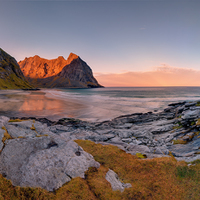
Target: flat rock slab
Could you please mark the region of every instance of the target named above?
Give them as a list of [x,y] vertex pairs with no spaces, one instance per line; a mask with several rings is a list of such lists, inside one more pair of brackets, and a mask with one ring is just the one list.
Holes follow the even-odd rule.
[[93,159],[93,156],[84,151],[79,145],[71,140],[67,142],[60,145],[53,141],[51,137],[47,136],[42,136],[44,137],[12,139],[6,141],[6,144],[0,156],[0,172],[3,176],[12,181],[13,185],[18,186],[40,187],[49,190],[47,191],[52,191],[59,188],[65,183],[71,180],[71,178],[80,177],[84,178],[84,172],[88,170],[89,167],[98,167],[101,165]]
[[5,130],[4,130],[0,128],[0,152],[2,149],[4,144],[3,144],[2,140],[4,136]]
[[112,170],[108,169],[110,170],[107,172],[105,177],[108,182],[110,183],[113,190],[113,191],[120,190],[122,192],[123,192],[125,188],[129,188],[133,186],[129,183],[122,183],[119,179],[118,175]]
[[147,146],[143,145],[129,144],[126,148],[126,149],[129,153],[130,150],[130,152],[141,153],[150,153],[150,150]]
[[173,156],[180,157],[184,157],[193,156],[200,146],[200,138],[198,138],[198,139],[194,141],[187,144],[176,144],[168,147],[168,149],[175,155]]

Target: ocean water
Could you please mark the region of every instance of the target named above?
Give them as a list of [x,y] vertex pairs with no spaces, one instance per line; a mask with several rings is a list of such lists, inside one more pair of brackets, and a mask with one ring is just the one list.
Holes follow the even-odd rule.
[[9,116],[20,117],[24,116],[28,117],[32,116],[39,117],[45,117],[54,120],[65,117],[71,117],[89,121],[102,121],[111,119],[123,115],[141,112],[158,112],[165,108],[169,103],[183,101],[187,101],[200,100],[200,87],[138,87],[122,88],[104,88],[82,89],[45,89],[38,91],[22,91],[18,90],[4,91],[0,91],[0,114]]

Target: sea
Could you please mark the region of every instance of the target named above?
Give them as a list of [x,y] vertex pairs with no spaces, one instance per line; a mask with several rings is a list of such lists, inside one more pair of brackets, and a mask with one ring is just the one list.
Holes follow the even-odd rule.
[[176,102],[187,101],[200,100],[200,87],[108,87],[104,88],[80,89],[42,89],[38,91],[7,90],[0,90],[0,115],[4,115],[10,117],[34,117],[39,118],[43,117],[55,121],[61,118],[69,118],[67,117],[93,122],[99,122],[112,119],[119,116],[136,113],[159,112],[168,106],[168,104]]

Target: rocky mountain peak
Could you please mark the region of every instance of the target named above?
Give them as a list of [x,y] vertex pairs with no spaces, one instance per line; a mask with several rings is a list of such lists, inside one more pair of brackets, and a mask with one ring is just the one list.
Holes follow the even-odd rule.
[[67,60],[69,61],[70,64],[74,59],[80,58],[79,57],[79,56],[73,53],[70,53],[70,54]]
[[52,59],[50,60],[42,58],[38,56],[31,57],[27,58],[19,63],[21,69],[24,75],[27,79],[29,81],[37,87],[51,87],[49,88],[58,87],[67,87],[78,88],[97,87],[101,87],[93,76],[91,68],[77,55],[71,52],[69,56],[66,61],[63,56],[60,56],[56,59]]

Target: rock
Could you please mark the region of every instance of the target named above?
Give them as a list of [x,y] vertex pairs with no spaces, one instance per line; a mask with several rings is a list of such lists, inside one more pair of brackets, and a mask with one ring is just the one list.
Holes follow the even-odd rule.
[[141,145],[129,144],[126,148],[127,151],[131,151],[133,153],[150,153],[150,149],[146,146],[145,145]]
[[1,129],[0,130],[0,152],[2,149],[4,144],[3,144],[2,140],[4,136],[5,130]]
[[30,156],[27,164],[22,166],[21,170],[23,171],[22,178],[22,182],[21,180],[20,186],[41,187],[48,190],[48,191],[52,191],[61,187],[64,183],[68,182],[73,178],[79,177],[83,178],[85,177],[84,172],[88,170],[89,167],[98,167],[101,165],[95,161],[91,155],[85,152],[82,148],[78,146],[75,142],[69,141],[66,145],[61,148],[54,147],[41,151],[35,153]]
[[142,144],[142,141],[138,140],[134,138],[133,140],[132,138],[132,143],[129,144],[134,144],[138,145]]
[[123,192],[125,188],[129,188],[133,186],[129,183],[125,183],[127,184],[120,182],[118,175],[114,172],[115,171],[109,169],[109,171],[107,172],[105,177],[106,179],[111,185],[113,191],[120,190],[122,192]]
[[125,138],[121,140],[126,143],[131,143],[132,141],[132,139],[130,138]]
[[117,133],[120,138],[128,138],[132,136],[132,131],[128,130],[118,130],[114,133]]
[[19,124],[6,124],[5,126],[9,134],[10,135],[12,135],[10,136],[14,138],[21,137],[34,137],[38,134],[34,131],[36,130],[31,130],[31,127],[25,127],[27,128],[22,127],[21,128]]
[[21,69],[27,79],[30,82],[37,87],[41,87],[50,88],[54,87],[59,88],[57,87],[78,88],[85,88],[102,87],[97,81],[94,77],[91,68],[78,56],[72,53],[71,53],[66,61],[62,56],[61,56],[56,59],[49,60],[36,56],[27,58],[19,63]]
[[186,102],[185,107],[191,107],[196,105],[196,102],[192,102],[191,103],[187,103]]
[[134,125],[131,123],[124,123],[123,125],[118,125],[114,127],[117,129],[129,129]]
[[73,130],[75,129],[70,126],[56,125],[52,126],[51,127],[50,125],[49,130],[54,133],[59,134],[63,132],[70,132],[75,131]]
[[183,106],[186,102],[185,100],[184,102],[172,103],[167,106],[170,106],[174,107]]
[[11,119],[5,116],[0,116],[0,122],[2,126],[5,126],[3,125],[9,121]]
[[111,129],[108,129],[104,130],[98,130],[94,131],[101,135],[105,134],[109,134],[110,133],[114,130]]
[[90,167],[98,167],[101,165],[95,161],[91,155],[87,153],[73,141],[64,142],[60,145],[55,142],[52,138],[43,136],[45,137],[30,138],[20,139],[12,139],[7,141],[5,146],[0,156],[0,173],[4,175],[8,179],[12,181],[13,185],[35,187],[41,187],[50,191],[57,189],[67,182],[71,180],[71,178],[80,177],[84,178],[84,172]]
[[160,134],[164,132],[166,132],[172,130],[172,129],[174,125],[172,124],[163,126],[157,127],[155,127],[151,132],[154,134]]
[[175,157],[176,160],[179,161],[192,162],[196,160],[200,159],[200,155],[195,155],[197,156],[189,157]]
[[168,155],[169,153],[169,151],[165,145],[165,147],[163,146],[159,147],[156,147],[155,151],[153,152],[156,154],[161,154]]
[[1,162],[0,169],[0,173],[4,175],[7,179],[11,179],[14,186],[15,185],[20,185],[20,184],[22,180],[21,172],[22,174],[21,168],[24,163],[27,163],[27,161],[30,155],[35,153],[35,152],[40,150],[47,149],[49,144],[51,143],[51,139],[48,137],[40,137],[36,138],[16,139],[11,139],[6,141],[6,144],[0,156],[0,164]]
[[185,119],[197,118],[200,114],[200,109],[195,109],[197,110],[188,110],[184,112],[182,117],[180,118]]

